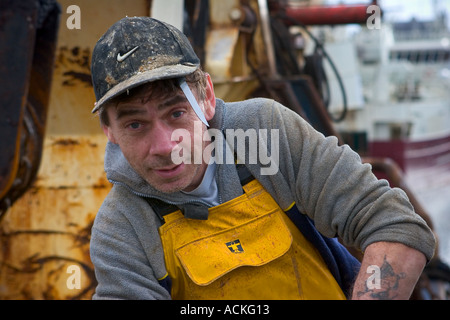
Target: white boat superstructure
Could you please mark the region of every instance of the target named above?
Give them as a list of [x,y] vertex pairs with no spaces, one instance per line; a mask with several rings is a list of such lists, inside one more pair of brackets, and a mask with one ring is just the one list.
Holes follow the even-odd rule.
[[[367,133],[367,141],[386,141],[394,139],[406,139],[413,141],[432,139],[450,135],[450,33],[445,31],[429,39],[417,38],[422,34],[416,34],[416,38],[408,37],[404,34],[397,39],[391,24],[384,23],[379,30],[361,28],[360,32],[352,39],[336,42],[326,43],[325,48],[334,61],[341,61],[346,56],[345,64],[338,62],[338,67],[344,82],[349,104],[349,112],[345,120],[335,125],[342,131],[363,132]],[[331,91],[330,111],[337,113],[342,111],[342,99],[332,72],[327,67]],[[356,62],[351,59],[351,55],[357,57]]]

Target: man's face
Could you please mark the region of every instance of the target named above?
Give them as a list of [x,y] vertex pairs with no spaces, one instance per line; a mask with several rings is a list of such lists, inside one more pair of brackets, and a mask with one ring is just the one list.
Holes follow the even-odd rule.
[[[110,141],[119,145],[125,157],[136,172],[152,186],[161,192],[170,193],[182,190],[187,191],[193,190],[200,184],[207,166],[206,162],[198,163],[182,163],[178,165],[174,164],[171,157],[173,148],[179,148],[177,141],[172,141],[172,132],[177,129],[187,130],[190,134],[191,141],[181,141],[182,145],[188,143],[192,145],[192,154],[198,146],[194,146],[193,142],[202,141],[202,152],[207,144],[193,134],[201,134],[207,129],[203,124],[201,133],[197,129],[194,133],[194,123],[200,121],[181,90],[174,94],[166,97],[153,98],[143,103],[141,97],[137,97],[125,102],[121,102],[116,106],[110,106],[106,111],[109,118],[109,125],[102,128]],[[211,120],[215,112],[215,98],[212,86],[211,80],[207,74],[208,82],[206,97],[202,102],[197,100],[204,113],[207,120]]]

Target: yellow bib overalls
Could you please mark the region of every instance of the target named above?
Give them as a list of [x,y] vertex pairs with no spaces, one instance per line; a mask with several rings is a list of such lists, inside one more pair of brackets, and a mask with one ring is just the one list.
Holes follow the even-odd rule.
[[245,193],[239,197],[209,209],[208,220],[186,219],[179,210],[164,216],[165,223],[159,229],[164,251],[166,269],[172,281],[171,295],[173,299],[345,299],[345,295],[315,248],[300,232],[261,184],[255,179],[243,186]]

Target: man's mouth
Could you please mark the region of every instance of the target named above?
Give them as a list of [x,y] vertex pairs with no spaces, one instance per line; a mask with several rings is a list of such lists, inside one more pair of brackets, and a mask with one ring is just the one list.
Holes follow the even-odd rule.
[[154,169],[154,172],[161,177],[167,179],[172,178],[176,176],[181,172],[184,167],[184,163],[181,163],[181,164],[173,166]]

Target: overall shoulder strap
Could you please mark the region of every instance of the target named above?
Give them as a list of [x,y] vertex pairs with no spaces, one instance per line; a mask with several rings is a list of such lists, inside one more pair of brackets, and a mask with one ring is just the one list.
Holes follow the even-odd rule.
[[158,199],[146,197],[144,198],[151,207],[161,221],[163,223],[164,223],[164,219],[163,217],[168,214],[176,211],[180,209],[177,206],[173,205]]
[[255,179],[248,169],[244,164],[236,164],[236,167],[240,181],[241,185],[243,186]]

